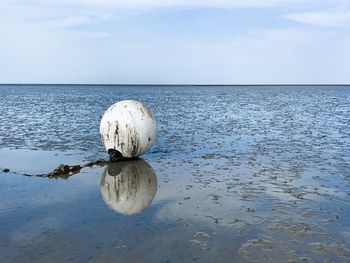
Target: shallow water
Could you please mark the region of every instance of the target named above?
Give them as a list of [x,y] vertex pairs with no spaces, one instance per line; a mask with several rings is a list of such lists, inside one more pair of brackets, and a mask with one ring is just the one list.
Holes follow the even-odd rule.
[[[52,86],[0,86],[0,169],[9,168],[10,173],[0,173],[0,262],[221,262],[274,262],[289,261],[296,262],[350,262],[350,87],[194,87]],[[158,138],[153,148],[138,161],[88,168],[66,179],[53,179],[22,176],[23,173],[35,174],[49,172],[60,163],[77,164],[107,156],[99,141],[98,129],[101,116],[111,104],[122,99],[140,100],[150,107],[158,120]]]

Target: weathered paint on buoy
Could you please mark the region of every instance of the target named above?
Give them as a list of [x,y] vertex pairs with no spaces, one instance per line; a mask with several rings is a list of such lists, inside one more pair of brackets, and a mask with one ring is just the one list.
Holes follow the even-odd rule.
[[108,206],[119,213],[126,215],[134,215],[146,209],[151,203],[157,191],[157,178],[151,166],[145,160],[136,160],[134,161],[126,161],[111,163],[108,165],[102,175],[100,184],[102,197]]
[[145,105],[140,102],[132,100],[125,100],[113,104],[104,114],[101,120],[100,127],[100,133],[102,144],[109,153],[111,161],[117,160],[119,158],[131,158],[140,156],[150,149],[154,142],[156,137],[156,120],[153,114]]

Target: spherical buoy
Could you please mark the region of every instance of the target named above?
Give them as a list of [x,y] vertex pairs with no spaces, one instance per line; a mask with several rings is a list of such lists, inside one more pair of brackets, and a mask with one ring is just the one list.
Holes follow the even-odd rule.
[[133,215],[139,213],[148,207],[154,198],[157,190],[157,178],[151,166],[145,160],[138,160],[134,161],[123,161],[109,164],[106,168],[102,175],[100,184],[102,197],[108,206],[117,212],[126,215]]
[[108,151],[111,161],[115,161],[121,158],[132,158],[140,156],[150,149],[154,142],[156,137],[156,121],[154,116],[150,110],[142,103],[132,100],[125,100],[113,104],[104,114],[101,120],[100,127],[100,134],[102,143],[105,149]]

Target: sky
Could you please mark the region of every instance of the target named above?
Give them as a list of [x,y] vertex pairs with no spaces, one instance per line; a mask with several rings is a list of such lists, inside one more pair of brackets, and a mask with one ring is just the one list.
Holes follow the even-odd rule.
[[42,83],[57,84],[61,83],[84,84],[335,84],[350,84],[350,0],[127,0],[0,0],[0,83]]

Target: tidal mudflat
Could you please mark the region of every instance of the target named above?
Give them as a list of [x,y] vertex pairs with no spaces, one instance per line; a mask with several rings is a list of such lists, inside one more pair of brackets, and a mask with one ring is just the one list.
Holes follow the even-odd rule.
[[[286,87],[226,87],[76,86],[0,86],[0,170],[9,169],[0,173],[0,262],[283,262],[350,262],[350,87]],[[124,99],[140,100],[151,108],[158,120],[158,136],[154,147],[139,160],[84,168],[78,173],[66,178],[54,178],[28,177],[21,174],[39,174],[51,171],[61,163],[80,164],[107,156],[99,140],[98,129],[102,114],[112,103]]]

